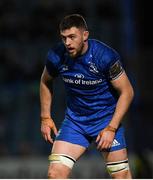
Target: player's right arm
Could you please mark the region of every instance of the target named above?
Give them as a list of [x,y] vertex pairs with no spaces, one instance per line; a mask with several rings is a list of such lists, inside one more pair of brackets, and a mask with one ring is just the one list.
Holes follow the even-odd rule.
[[41,119],[41,131],[42,135],[46,141],[50,141],[48,142],[53,143],[53,139],[51,137],[51,131],[52,129],[55,135],[57,134],[57,130],[53,120],[50,115],[53,96],[53,88],[52,90],[53,77],[50,76],[46,68],[47,67],[45,67],[41,77],[40,84],[40,105],[41,115],[40,113]]

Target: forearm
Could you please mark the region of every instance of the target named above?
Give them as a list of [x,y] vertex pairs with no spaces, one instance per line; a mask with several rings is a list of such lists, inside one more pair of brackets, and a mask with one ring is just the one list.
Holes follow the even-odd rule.
[[128,110],[129,107],[132,101],[133,97],[133,91],[128,91],[130,92],[126,91],[128,92],[121,93],[118,100],[114,114],[112,119],[109,124],[110,126],[115,128],[117,129],[121,122],[124,116]]
[[[41,112],[40,116],[43,117],[50,117],[51,107],[53,95],[53,91],[51,90],[47,84],[48,83],[43,82],[43,80],[41,80],[40,85],[40,100]],[[51,82],[52,84],[52,81]]]
[[51,110],[51,106],[53,95],[53,93],[52,88],[49,88],[48,82],[52,85],[52,80],[50,81],[47,80],[47,81],[43,81],[43,78],[41,78],[40,87],[40,98],[41,112],[40,117],[41,115],[41,131],[43,136],[45,140],[51,143],[53,143],[53,140],[51,136],[52,130],[56,136],[57,134],[57,130],[55,125],[51,117],[50,116]]

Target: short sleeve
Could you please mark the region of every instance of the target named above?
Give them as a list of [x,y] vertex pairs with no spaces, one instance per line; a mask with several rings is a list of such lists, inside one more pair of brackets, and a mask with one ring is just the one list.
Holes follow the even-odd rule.
[[49,74],[53,77],[57,77],[58,75],[58,63],[60,59],[57,53],[52,50],[50,50],[47,55],[46,61],[45,64],[47,70]]
[[121,61],[120,55],[113,49],[111,48],[106,48],[103,54],[102,61],[104,69],[104,71],[106,75],[109,80],[113,80],[119,77],[123,72],[124,71],[122,62]]

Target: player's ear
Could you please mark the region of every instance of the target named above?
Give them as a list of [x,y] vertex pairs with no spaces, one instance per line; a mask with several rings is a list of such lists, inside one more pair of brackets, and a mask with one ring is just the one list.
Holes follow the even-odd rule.
[[89,31],[84,31],[83,34],[83,40],[86,41],[87,41],[87,40],[89,36]]

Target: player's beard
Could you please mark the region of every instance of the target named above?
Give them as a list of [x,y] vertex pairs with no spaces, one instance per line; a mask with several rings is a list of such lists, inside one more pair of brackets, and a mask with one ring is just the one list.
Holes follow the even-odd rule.
[[84,47],[84,43],[80,43],[79,48],[76,49],[75,47],[74,52],[70,53],[69,51],[69,54],[71,58],[75,58],[81,55],[82,55]]

